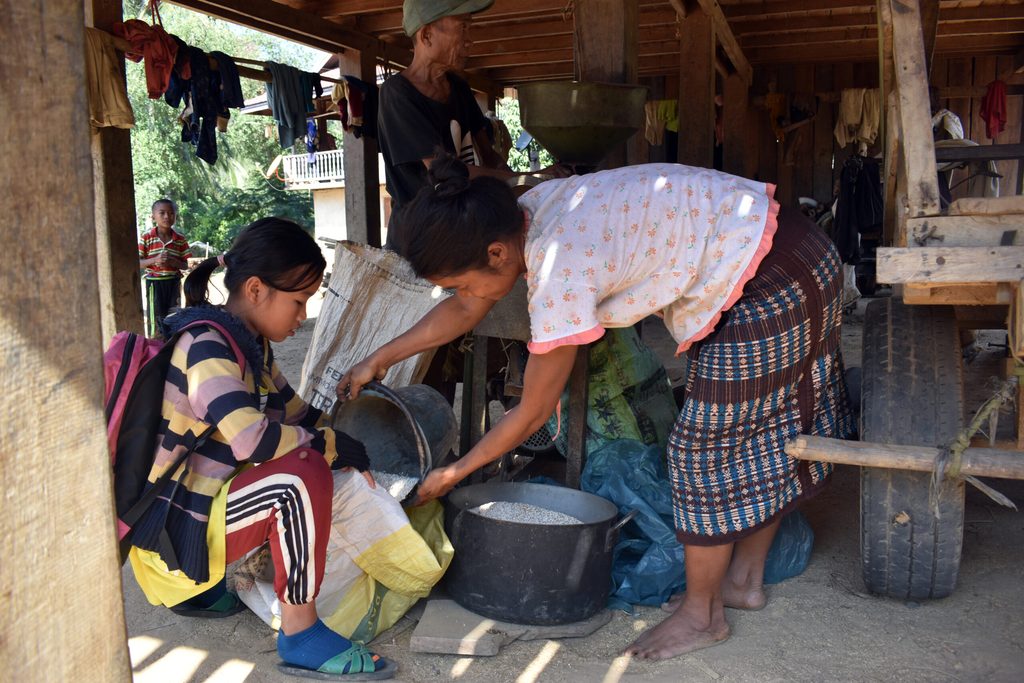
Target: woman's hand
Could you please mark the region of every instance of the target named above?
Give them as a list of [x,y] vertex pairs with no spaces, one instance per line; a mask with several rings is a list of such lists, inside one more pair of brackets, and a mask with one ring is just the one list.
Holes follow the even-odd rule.
[[363,386],[374,380],[383,380],[389,367],[378,361],[371,355],[350,368],[341,379],[336,388],[336,393],[339,400],[343,402],[357,397]]
[[457,472],[453,466],[448,466],[431,471],[419,486],[416,499],[414,505],[421,505],[447,494],[464,478]]

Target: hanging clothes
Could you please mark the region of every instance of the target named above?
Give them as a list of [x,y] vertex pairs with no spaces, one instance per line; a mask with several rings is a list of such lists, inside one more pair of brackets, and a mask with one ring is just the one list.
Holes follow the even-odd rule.
[[376,85],[368,83],[354,76],[346,75],[342,77],[343,83],[335,86],[331,98],[338,108],[344,131],[351,131],[358,138],[364,135],[373,138],[377,138],[377,114],[378,90]]
[[662,145],[664,141],[664,136],[666,129],[678,133],[678,100],[672,99],[648,101],[645,105],[645,139],[652,145]]
[[97,128],[107,127],[132,128],[135,122],[134,114],[127,95],[127,91],[121,68],[121,63],[108,33],[86,26],[85,33],[85,65],[90,123]]
[[125,22],[115,22],[112,33],[125,39],[131,44],[131,49],[124,55],[133,62],[144,60],[148,97],[153,100],[161,97],[167,89],[178,51],[178,43],[159,25],[151,26],[140,20],[132,19]]
[[881,114],[879,89],[852,88],[843,90],[834,134],[841,148],[855,142],[862,147],[861,152],[876,140],[879,131]]
[[273,78],[266,88],[268,105],[274,118],[278,124],[279,143],[284,148],[290,147],[306,134],[307,96],[303,91],[302,72],[291,66],[268,61],[265,66]]
[[840,178],[839,196],[835,207],[834,233],[833,238],[843,263],[854,264],[860,262],[860,234],[878,232],[883,220],[883,204],[881,178],[878,160],[857,155],[852,155],[844,163]]
[[237,66],[231,56],[219,51],[211,51],[210,56],[216,60],[220,77],[220,102],[223,109],[244,107],[244,100]]
[[979,113],[985,122],[986,128],[986,134],[989,139],[993,139],[1005,129],[1007,114],[1006,84],[1000,80],[996,80],[988,84],[986,93],[982,101],[981,108]]

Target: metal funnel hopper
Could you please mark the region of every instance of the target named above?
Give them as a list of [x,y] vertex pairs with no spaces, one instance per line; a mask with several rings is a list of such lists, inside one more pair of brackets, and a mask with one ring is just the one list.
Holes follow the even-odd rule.
[[517,87],[522,126],[560,162],[570,164],[596,165],[613,149],[624,142],[643,125],[647,88],[643,86],[588,82],[555,81],[523,84]]

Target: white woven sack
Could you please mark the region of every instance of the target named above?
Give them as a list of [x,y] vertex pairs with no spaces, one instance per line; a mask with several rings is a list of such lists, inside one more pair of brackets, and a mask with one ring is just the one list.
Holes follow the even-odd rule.
[[[348,241],[342,241],[337,244],[332,276],[303,366],[299,394],[319,410],[330,411],[335,400],[337,384],[347,369],[411,327],[436,305],[451,294],[414,275],[410,265],[396,253]],[[390,367],[383,383],[395,388],[421,382],[434,353],[430,350]]]

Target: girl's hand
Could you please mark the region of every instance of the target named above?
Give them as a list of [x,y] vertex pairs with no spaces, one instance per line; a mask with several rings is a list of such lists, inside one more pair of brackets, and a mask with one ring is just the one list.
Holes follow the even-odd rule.
[[419,506],[447,494],[461,481],[462,476],[458,474],[452,466],[448,466],[431,471],[419,487],[414,505]]
[[336,388],[336,393],[339,400],[343,402],[357,397],[363,386],[373,380],[382,380],[386,374],[388,368],[374,361],[372,355],[349,369],[341,379]]

